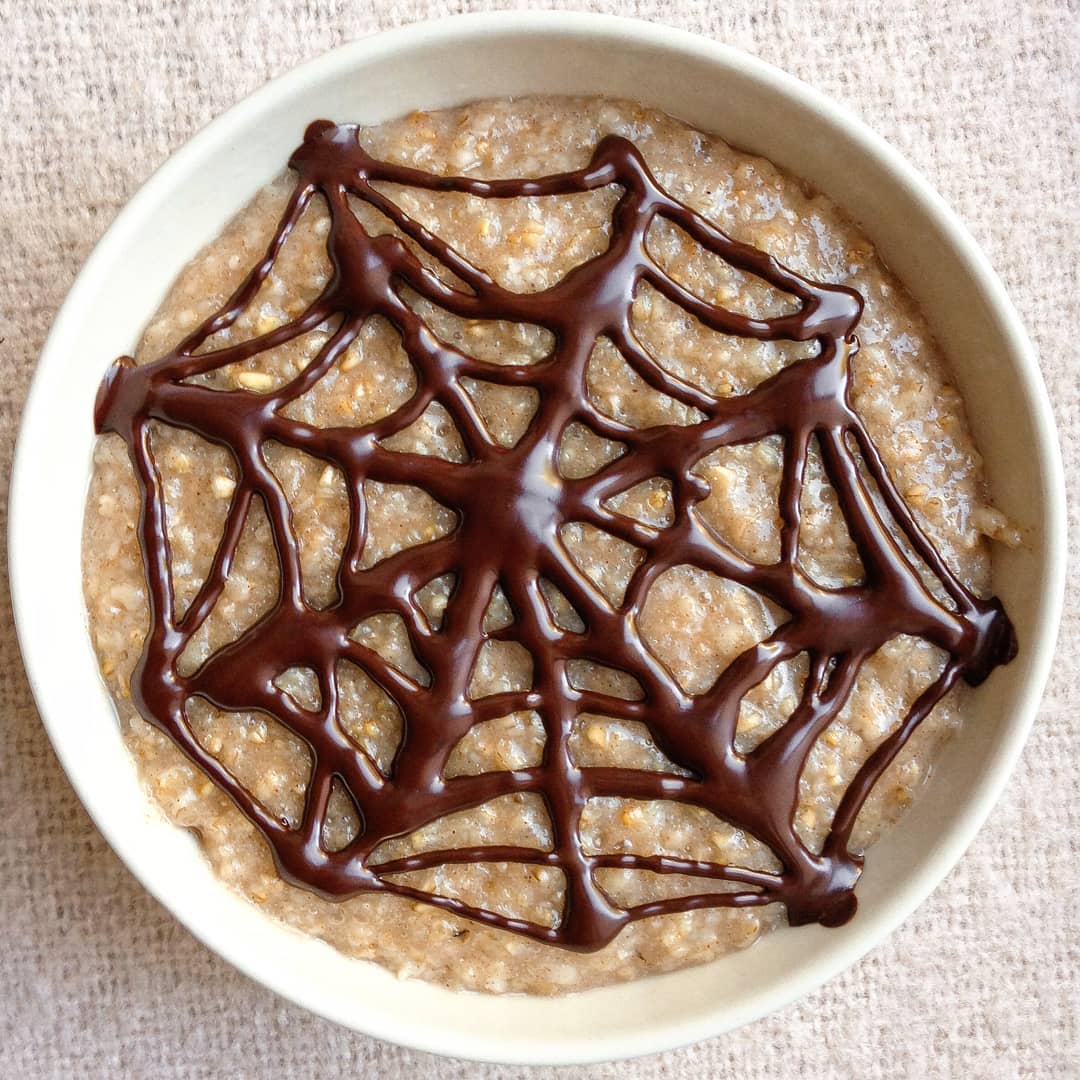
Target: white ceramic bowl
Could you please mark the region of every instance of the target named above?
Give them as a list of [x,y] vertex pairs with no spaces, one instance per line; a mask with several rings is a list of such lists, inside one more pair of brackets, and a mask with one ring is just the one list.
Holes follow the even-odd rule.
[[[307,1008],[357,1030],[428,1051],[505,1062],[586,1062],[658,1051],[719,1033],[763,1015],[822,983],[880,941],[942,880],[971,840],[1006,781],[1032,721],[1050,663],[1062,597],[1064,553],[1063,478],[1048,398],[1022,327],[997,278],[965,229],[919,176],[878,136],[807,86],[744,53],[662,26],[597,16],[508,14],[455,18],[393,31],[341,48],[271,83],[203,130],[167,162],[122,212],[85,265],[51,331],[27,403],[12,482],[10,554],[13,597],[25,661],[43,720],[72,784],[108,841],[143,884],[207,945],[254,978]],[[452,992],[396,977],[274,923],[216,881],[192,840],[149,805],[125,750],[91,650],[80,586],[80,528],[92,449],[92,402],[106,365],[132,347],[178,271],[283,164],[313,117],[376,122],[418,107],[436,108],[486,96],[536,93],[602,94],[637,98],[792,170],[829,194],[860,221],[887,261],[921,302],[955,369],[998,505],[1028,530],[1029,546],[996,554],[995,582],[1020,634],[1020,658],[995,674],[973,704],[978,714],[959,736],[918,806],[871,854],[856,919],[838,931],[813,927],[775,932],[748,951],[698,968],[558,1000]]]

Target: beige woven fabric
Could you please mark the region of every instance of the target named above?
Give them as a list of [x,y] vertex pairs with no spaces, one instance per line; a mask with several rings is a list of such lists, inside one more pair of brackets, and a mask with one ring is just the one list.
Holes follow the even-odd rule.
[[[556,1074],[447,1061],[359,1037],[310,1016],[244,979],[196,942],[136,884],[97,834],[55,763],[21,672],[5,582],[0,587],[0,821],[0,913],[0,1075],[7,1077],[500,1077]],[[557,1072],[564,1077],[1035,1077],[1080,1076],[1078,876],[1080,849],[1075,770],[1080,760],[1080,589],[1071,589],[1054,679],[1022,763],[990,822],[951,878],[887,944],[822,990],[754,1027],[682,1051],[620,1065]],[[916,164],[966,220],[1002,275],[1035,339],[1061,427],[1071,491],[1074,566],[1080,496],[1080,397],[1074,357],[1077,307],[1077,168],[1080,17],[1074,3],[961,0],[779,1],[611,0],[573,5],[667,21],[756,52],[853,107]],[[26,386],[50,322],[93,243],[148,174],[195,130],[265,80],[343,41],[407,21],[507,5],[448,0],[244,3],[227,0],[164,0],[139,3],[0,0],[0,471],[6,476]]]

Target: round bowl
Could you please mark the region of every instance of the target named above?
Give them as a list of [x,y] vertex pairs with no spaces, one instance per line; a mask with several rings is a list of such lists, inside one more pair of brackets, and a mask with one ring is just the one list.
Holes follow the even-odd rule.
[[[362,1032],[420,1049],[476,1059],[520,1063],[588,1062],[651,1053],[712,1036],[766,1014],[816,987],[880,942],[948,873],[975,834],[1004,785],[1032,722],[1050,663],[1063,592],[1064,556],[1063,476],[1051,411],[1031,347],[999,281],[965,228],[906,162],[866,126],[799,81],[742,52],[663,26],[607,17],[563,14],[505,14],[459,17],[385,33],[336,50],[270,83],[200,132],[156,173],[116,219],[77,279],[44,348],[25,410],[11,488],[10,565],[13,598],[25,663],[44,723],[69,778],[105,838],[144,885],[201,940],[248,975],[310,1010]],[[840,929],[779,930],[748,950],[704,966],[559,999],[454,992],[389,974],[271,921],[216,879],[188,833],[167,823],[141,787],[98,672],[86,625],[80,575],[81,519],[91,460],[93,397],[108,363],[131,348],[182,266],[280,169],[313,117],[375,122],[418,108],[439,108],[479,98],[541,92],[619,96],[640,99],[799,174],[848,209],[922,305],[955,370],[998,505],[1026,531],[1026,546],[996,552],[995,587],[1016,623],[1021,653],[972,699],[977,717],[957,736],[916,808],[872,851],[855,920]]]

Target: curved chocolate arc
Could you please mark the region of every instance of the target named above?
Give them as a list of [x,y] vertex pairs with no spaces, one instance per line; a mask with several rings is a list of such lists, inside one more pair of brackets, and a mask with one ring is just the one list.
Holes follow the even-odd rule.
[[[150,603],[150,629],[130,687],[136,707],[212,778],[267,840],[285,879],[333,899],[370,891],[396,894],[547,943],[579,950],[598,950],[631,921],[695,908],[784,904],[790,922],[837,925],[852,917],[863,857],[848,850],[853,823],[870,790],[915,728],[960,677],[976,684],[1017,651],[1012,627],[999,602],[972,596],[946,565],[897,493],[847,394],[862,300],[853,290],[806,280],[760,250],[737,242],[661,189],[631,142],[607,136],[584,169],[538,179],[486,181],[434,175],[370,158],[352,127],[317,121],[289,162],[300,178],[266,254],[223,308],[168,354],[142,367],[125,356],[110,369],[98,394],[96,427],[126,440],[141,490],[140,536]],[[410,217],[375,185],[380,181],[496,199],[620,188],[608,247],[546,290],[523,295],[508,290]],[[943,671],[853,780],[820,854],[806,848],[793,826],[800,775],[813,744],[846,703],[863,660],[899,633],[924,637],[949,655]],[[789,620],[734,661],[707,693],[690,697],[642,641],[637,624],[647,590],[662,572],[689,563],[751,588],[788,612]],[[231,451],[239,478],[211,573],[182,618],[175,611],[162,488],[147,434],[152,420],[185,428]],[[704,808],[768,844],[782,868],[776,873],[661,856],[590,854],[577,829],[586,801],[597,796],[674,800]],[[629,312],[643,281],[714,331],[749,338],[817,343],[817,356],[797,361],[743,396],[716,398],[669,373],[636,339]],[[225,710],[263,711],[307,742],[313,761],[303,818],[296,828],[271,814],[195,739],[184,706],[196,695]],[[721,542],[695,509],[709,490],[691,469],[714,449],[769,436],[784,437],[781,557],[774,565],[755,565]],[[366,426],[319,428],[284,417],[280,411],[330,370],[367,319],[378,314],[395,326],[417,373],[415,395],[392,415]],[[261,451],[270,439],[340,468],[348,483],[351,524],[331,606],[318,611],[305,601],[290,505]],[[329,207],[332,278],[318,299],[294,321],[239,345],[196,351],[251,303],[304,209],[318,195]],[[220,596],[254,498],[265,505],[280,565],[280,592],[270,613],[190,675],[179,674],[177,660]],[[566,903],[558,926],[536,925],[413,888],[393,876],[437,864],[522,862],[560,869],[566,878]],[[496,845],[440,851],[379,863],[370,858],[382,842],[504,794],[537,792],[547,806],[554,839],[551,851]],[[732,265],[799,299],[798,311],[770,319],[749,318],[707,302],[667,275],[646,250],[647,229],[664,218]],[[811,437],[815,438],[866,572],[862,585],[832,590],[816,585],[798,565],[801,488]],[[363,569],[366,480],[416,485],[458,513],[452,533]],[[585,388],[586,365],[598,338],[608,337],[647,384],[704,414],[688,426],[629,427],[597,411]],[[532,366],[486,364],[441,342],[402,297],[406,289],[458,316],[537,323],[555,336],[551,354]],[[527,708],[540,714],[547,735],[543,761],[537,767],[447,778],[444,769],[454,745],[479,721]],[[338,662],[355,662],[398,704],[405,729],[391,768],[385,772],[345,735],[336,718]],[[646,723],[659,748],[690,775],[575,765],[568,745],[574,718],[585,711]],[[291,383],[268,394],[214,390],[183,381],[273,348],[326,322],[333,332],[317,357]],[[780,664],[805,652],[809,673],[798,707],[782,727],[745,755],[734,745],[740,700]],[[645,551],[620,606],[612,605],[572,560],[559,535],[567,522],[586,522]],[[492,439],[460,381],[465,377],[536,389],[540,405],[520,442],[508,449]],[[691,875],[735,886],[622,909],[594,881],[601,867]],[[534,657],[532,689],[471,700],[466,689],[482,643],[500,637],[519,641]],[[448,410],[469,453],[462,463],[386,449],[381,441],[412,423],[434,401]],[[348,635],[362,620],[379,612],[400,615],[431,682],[423,686]],[[589,477],[569,480],[557,468],[561,437],[572,422],[625,445],[627,452]],[[671,527],[655,528],[608,509],[609,498],[653,476],[670,480],[676,515]],[[633,673],[645,693],[635,702],[572,687],[567,665],[584,659]],[[324,850],[321,833],[334,778],[345,785],[362,819],[360,834],[341,851]],[[347,195],[368,202],[466,285],[443,283],[398,237],[368,234],[348,207]],[[275,678],[294,665],[316,672],[322,705],[309,712],[273,684]],[[419,588],[447,572],[457,576],[441,628],[433,629],[415,599]],[[539,587],[545,577],[562,592],[585,623],[584,633],[557,626]],[[516,619],[507,630],[484,632],[484,611],[501,584]],[[902,539],[940,582],[951,603],[932,597]]]

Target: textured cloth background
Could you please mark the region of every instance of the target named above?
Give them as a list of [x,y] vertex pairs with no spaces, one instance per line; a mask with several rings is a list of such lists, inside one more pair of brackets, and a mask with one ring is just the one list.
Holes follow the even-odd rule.
[[[138,886],[96,833],[54,760],[20,669],[5,582],[0,587],[0,822],[0,1075],[7,1077],[503,1077],[554,1073],[452,1062],[362,1038],[307,1015],[246,980],[196,942]],[[816,994],[746,1030],[692,1048],[627,1064],[557,1072],[564,1077],[1035,1077],[1080,1076],[1077,765],[1080,760],[1080,589],[1072,586],[1054,679],[1021,765],[987,827],[947,883],[881,948]],[[1058,416],[1073,499],[1070,536],[1075,566],[1080,498],[1080,395],[1077,377],[1077,167],[1080,16],[1074,3],[927,0],[795,2],[673,0],[579,3],[573,5],[666,21],[752,51],[850,105],[915,163],[968,223],[1003,277],[1036,343]],[[0,0],[0,471],[6,477],[27,383],[51,320],[93,243],[150,172],[199,127],[272,76],[349,39],[408,21],[506,5],[432,0],[235,2],[231,0],[142,0],[137,3]]]

